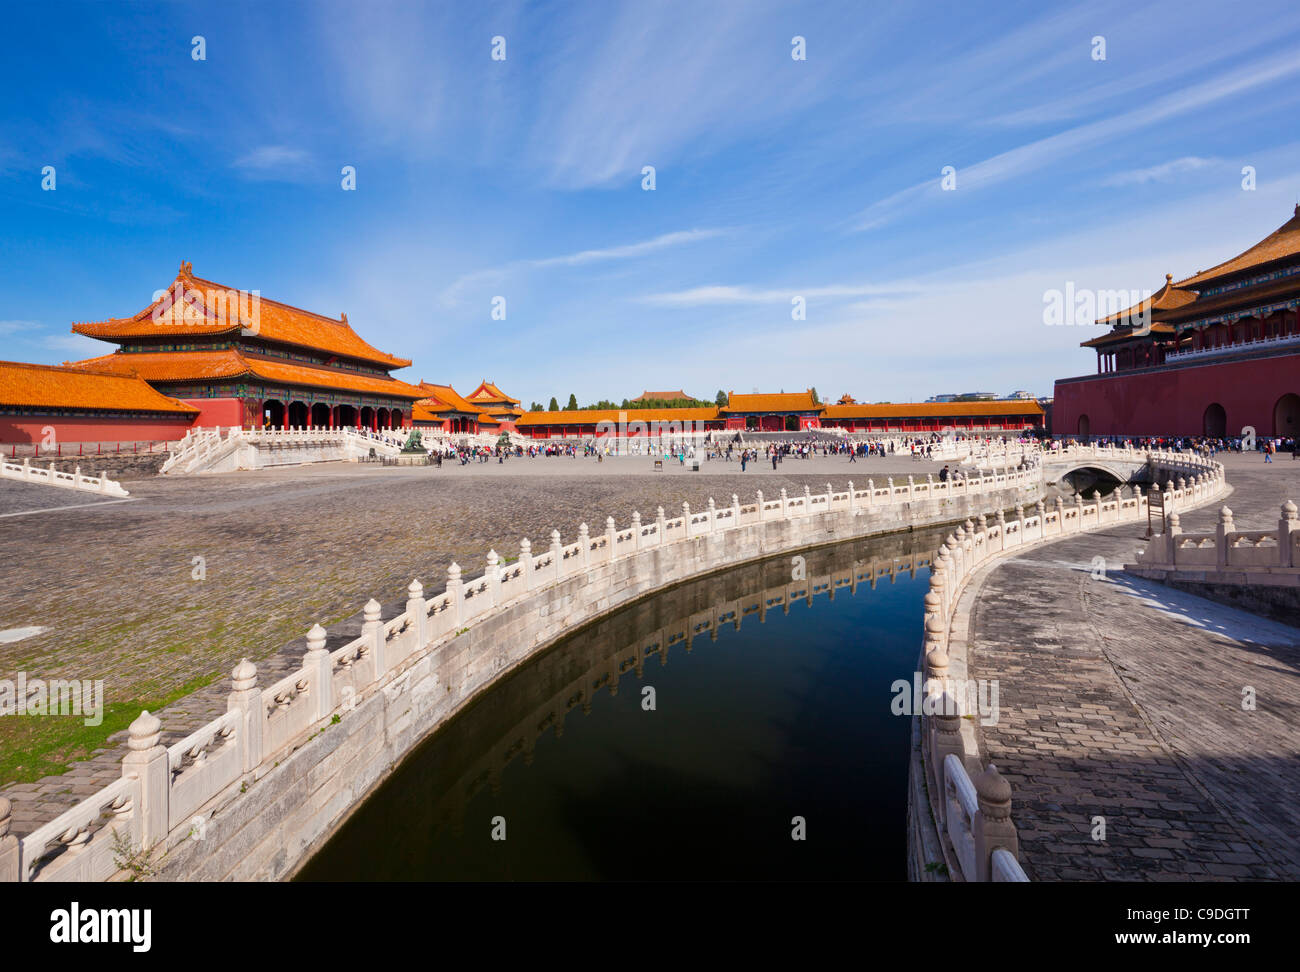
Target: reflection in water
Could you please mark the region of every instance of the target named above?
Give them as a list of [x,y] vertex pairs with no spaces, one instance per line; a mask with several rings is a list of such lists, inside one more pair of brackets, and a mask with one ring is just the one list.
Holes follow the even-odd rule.
[[[787,555],[691,582],[641,601],[569,637],[508,676],[417,748],[302,870],[301,880],[905,879],[905,826],[910,720],[890,714],[891,683],[914,672],[930,556],[945,534],[931,530],[803,552],[805,579],[791,581],[797,563]],[[805,818],[806,840],[792,840],[795,816]],[[504,818],[505,840],[493,840],[494,818]]]

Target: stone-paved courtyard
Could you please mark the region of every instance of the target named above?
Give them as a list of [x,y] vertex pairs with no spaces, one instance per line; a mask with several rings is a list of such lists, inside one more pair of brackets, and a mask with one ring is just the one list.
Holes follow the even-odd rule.
[[[206,477],[160,478],[129,483],[131,500],[109,503],[83,493],[0,481],[0,632],[35,625],[48,631],[0,646],[0,677],[103,679],[107,717],[101,727],[84,727],[78,717],[0,719],[0,792],[14,800],[13,832],[21,834],[120,774],[116,744],[141,708],[163,709],[164,743],[176,740],[224,710],[230,670],[244,655],[258,663],[263,685],[294,662],[307,629],[319,621],[337,638],[349,637],[350,620],[372,595],[397,612],[411,578],[419,578],[430,593],[440,590],[453,560],[471,577],[481,572],[488,549],[514,558],[525,535],[537,550],[547,546],[552,528],[570,543],[583,520],[597,533],[609,514],[622,526],[636,509],[649,519],[662,504],[668,516],[680,515],[681,504],[729,503],[733,492],[748,502],[759,488],[767,495],[867,482],[937,472],[942,465],[898,457],[849,460],[844,456],[785,460],[774,472],[770,463],[702,462],[698,473],[668,461],[657,473],[649,459],[541,457],[463,466],[402,468],[336,463]],[[100,758],[63,770],[108,743]],[[193,579],[200,556],[203,580]]]
[[[1300,880],[1300,856],[1295,839],[1300,823],[1300,630],[1121,572],[1141,543],[1145,525],[1125,524],[1046,545],[1000,563],[985,577],[973,615],[971,676],[999,681],[1001,719],[983,732],[984,756],[996,764],[1013,788],[1013,818],[1019,830],[1022,863],[1032,880]],[[1260,456],[1220,456],[1234,491],[1226,500],[1180,514],[1184,533],[1212,533],[1222,504],[1233,508],[1238,530],[1276,529],[1282,502],[1300,499],[1300,465],[1288,456],[1266,466]],[[1242,690],[1254,688],[1257,708],[1242,710]],[[1105,563],[1105,576],[1094,576],[1095,557]]]

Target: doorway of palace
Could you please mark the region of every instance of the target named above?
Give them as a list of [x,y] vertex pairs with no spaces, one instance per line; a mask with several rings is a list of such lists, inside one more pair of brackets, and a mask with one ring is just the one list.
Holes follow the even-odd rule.
[[285,406],[281,401],[272,399],[263,402],[263,427],[279,429],[285,426]]
[[1203,416],[1203,433],[1206,437],[1215,438],[1222,438],[1226,436],[1227,425],[1225,408],[1219,403],[1215,402],[1210,404],[1206,409]]
[[785,417],[784,425],[785,431],[799,431],[799,420],[798,416],[793,415],[789,415]]
[[1090,420],[1088,414],[1081,414],[1078,419],[1077,426],[1077,434],[1081,437],[1086,437],[1090,435]]
[[329,406],[323,403],[316,403],[311,406],[310,413],[310,425],[316,428],[325,428],[331,426],[331,411]]
[[1295,436],[1300,435],[1300,395],[1289,393],[1281,397],[1275,405],[1273,419],[1275,436]]
[[367,406],[361,408],[360,416],[362,429],[372,430],[374,419],[374,408]]
[[304,428],[308,423],[308,406],[303,401],[296,401],[289,404],[288,417],[288,423],[291,428]]
[[759,429],[759,417],[750,415],[745,418],[745,426],[746,430],[755,431]]
[[355,406],[343,404],[336,407],[335,423],[337,427],[346,428],[355,428],[358,424],[358,417],[357,410]]

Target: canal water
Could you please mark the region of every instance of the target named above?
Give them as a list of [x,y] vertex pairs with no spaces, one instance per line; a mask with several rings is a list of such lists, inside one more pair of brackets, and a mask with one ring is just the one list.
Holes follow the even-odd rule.
[[930,559],[945,533],[929,531],[854,542],[772,559],[694,581],[634,604],[576,633],[506,677],[414,751],[301,870],[299,880],[697,880],[906,879],[906,808],[910,720],[891,713],[892,683],[915,672]]

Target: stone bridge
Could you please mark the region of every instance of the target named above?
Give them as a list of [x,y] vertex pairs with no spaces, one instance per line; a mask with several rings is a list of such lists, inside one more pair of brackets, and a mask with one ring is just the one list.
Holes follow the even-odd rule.
[[453,563],[443,588],[426,594],[418,580],[410,584],[405,612],[382,622],[379,601],[368,602],[361,636],[328,651],[323,627],[312,628],[301,667],[266,685],[248,660],[236,667],[227,712],[171,746],[161,745],[161,722],[145,711],[132,725],[121,777],[25,836],[9,835],[9,801],[0,798],[0,881],[109,880],[125,869],[120,848],[129,843],[132,859],[146,854],[163,880],[280,879],[291,873],[414,747],[504,675],[574,630],[644,597],[694,578],[793,551],[997,513],[1040,498],[1041,470],[1030,468],[971,474],[957,481],[893,481],[766,497],[726,502],[642,521],[638,513],[621,529],[610,516],[596,532],[581,524],[574,543],[563,544],[557,529],[548,548],[534,552],[527,539],[508,562],[490,551],[483,574],[467,579]]

